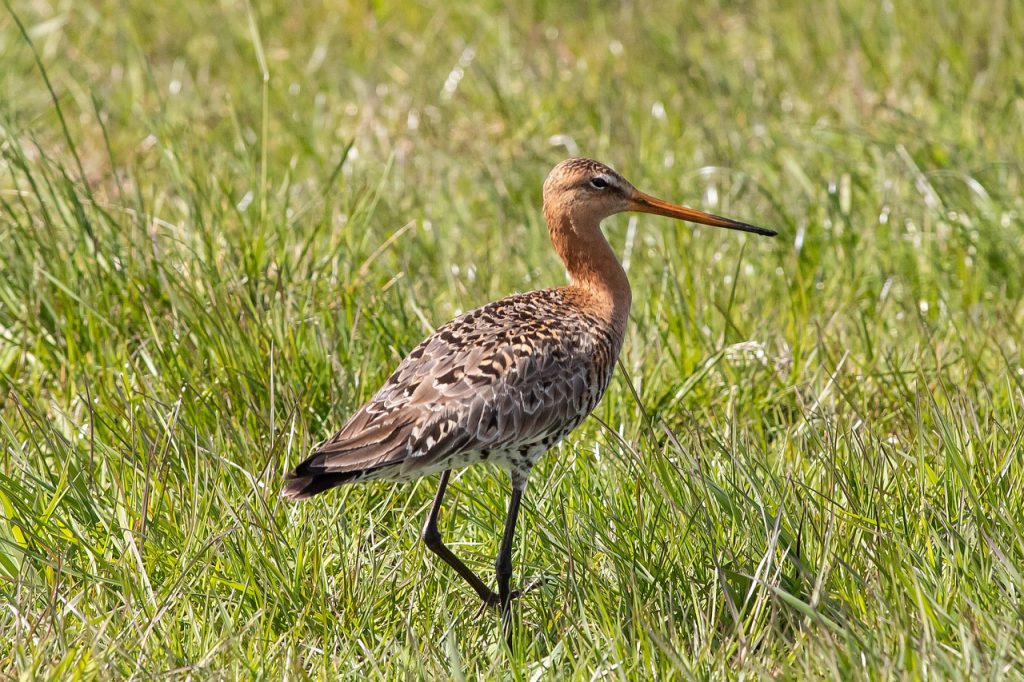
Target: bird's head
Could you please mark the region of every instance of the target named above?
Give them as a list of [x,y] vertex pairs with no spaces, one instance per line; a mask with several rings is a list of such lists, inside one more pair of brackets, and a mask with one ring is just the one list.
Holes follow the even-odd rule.
[[606,217],[625,211],[649,213],[701,224],[749,232],[766,236],[776,236],[775,231],[740,222],[671,203],[651,196],[640,191],[613,169],[599,162],[583,158],[571,158],[556,165],[546,178],[543,188],[544,209],[550,225],[557,214],[567,216],[576,226],[597,225]]

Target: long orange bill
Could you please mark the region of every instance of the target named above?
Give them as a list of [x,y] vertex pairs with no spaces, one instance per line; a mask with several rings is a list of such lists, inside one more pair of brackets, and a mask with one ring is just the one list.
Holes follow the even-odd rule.
[[638,191],[630,200],[629,210],[659,215],[696,223],[747,232],[772,237],[777,235],[776,231],[733,220],[664,201]]

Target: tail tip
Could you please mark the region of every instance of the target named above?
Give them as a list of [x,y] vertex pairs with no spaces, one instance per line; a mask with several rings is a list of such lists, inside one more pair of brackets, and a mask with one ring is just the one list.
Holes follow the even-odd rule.
[[280,494],[282,498],[291,501],[301,501],[309,498],[314,494],[307,489],[314,478],[309,476],[301,477],[296,477],[293,473],[288,475],[289,480],[282,489]]

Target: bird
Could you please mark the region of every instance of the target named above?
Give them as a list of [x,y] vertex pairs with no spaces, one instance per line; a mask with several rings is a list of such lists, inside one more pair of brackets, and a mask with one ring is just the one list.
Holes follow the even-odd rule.
[[[514,294],[470,311],[439,327],[402,360],[380,389],[340,429],[286,475],[283,497],[301,501],[337,486],[375,480],[405,481],[440,473],[439,484],[420,536],[425,545],[465,580],[487,606],[499,607],[510,650],[513,638],[508,627],[511,603],[520,593],[511,589],[513,540],[520,507],[530,472],[536,462],[582,423],[605,394],[624,340],[633,295],[626,273],[600,228],[603,219],[624,211],[638,212],[773,237],[775,231],[671,203],[641,192],[611,167],[587,158],[570,158],[554,166],[543,183],[543,213],[553,248],[565,266],[569,282],[564,286]],[[437,523],[452,470],[486,461],[505,469],[511,478],[511,495],[495,564],[497,593],[445,545]]]

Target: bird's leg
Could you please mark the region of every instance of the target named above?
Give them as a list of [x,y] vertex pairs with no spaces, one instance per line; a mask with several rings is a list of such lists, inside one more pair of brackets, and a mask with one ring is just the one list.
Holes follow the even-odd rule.
[[510,584],[513,571],[512,562],[512,550],[518,513],[525,485],[525,477],[520,477],[513,475],[512,491],[502,538],[496,561],[495,569],[499,592],[502,624],[510,650],[512,646],[511,617],[511,599],[519,594],[511,592]]
[[441,558],[459,574],[477,593],[486,605],[499,605],[499,595],[490,590],[479,577],[460,560],[443,542],[437,526],[438,517],[451,472],[447,470],[440,475],[439,486],[430,511],[425,522],[421,536],[423,541],[430,550]]

